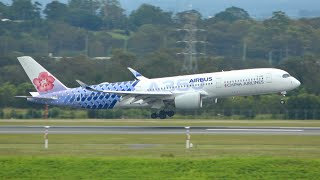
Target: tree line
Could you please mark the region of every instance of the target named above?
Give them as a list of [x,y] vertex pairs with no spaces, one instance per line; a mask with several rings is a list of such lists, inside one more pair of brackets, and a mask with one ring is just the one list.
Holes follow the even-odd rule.
[[[0,2],[0,64],[0,108],[35,108],[40,106],[30,104],[20,99],[12,98],[16,95],[26,95],[34,89],[17,61],[16,56],[27,55],[32,56],[41,64],[69,87],[78,86],[74,80],[80,79],[89,84],[129,80],[133,78],[126,67],[130,66],[149,78],[194,73],[182,70],[184,58],[177,53],[183,52],[185,46],[181,43],[177,43],[185,40],[186,33],[178,30],[186,28],[190,21],[195,28],[203,30],[196,33],[197,40],[205,43],[196,46],[195,50],[202,53],[197,57],[198,61],[198,73],[237,69],[263,67],[274,67],[284,69],[301,81],[302,85],[299,89],[289,93],[287,104],[282,107],[279,103],[280,96],[274,95],[270,96],[242,97],[219,100],[217,104],[209,104],[204,109],[245,109],[250,109],[262,114],[267,113],[263,109],[302,111],[299,116],[304,117],[306,111],[312,111],[310,117],[316,117],[320,102],[320,76],[318,72],[320,65],[319,57],[320,43],[320,18],[312,18],[292,19],[283,12],[279,11],[274,12],[270,18],[262,20],[253,19],[244,9],[233,7],[228,8],[212,17],[202,17],[201,13],[195,10],[188,10],[174,14],[170,12],[149,4],[144,4],[128,14],[121,6],[118,0],[70,0],[67,4],[57,1],[53,1],[45,5],[29,0],[12,0],[10,6]],[[110,57],[110,60],[93,60],[92,57]],[[56,57],[63,57],[58,59],[49,57],[49,53]],[[287,117],[297,117],[296,113]],[[91,112],[90,117],[97,115]]]

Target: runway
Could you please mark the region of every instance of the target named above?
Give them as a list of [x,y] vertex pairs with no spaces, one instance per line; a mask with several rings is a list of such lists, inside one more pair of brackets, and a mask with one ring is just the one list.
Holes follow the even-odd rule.
[[[186,134],[186,129],[182,126],[51,126],[48,130],[49,134]],[[320,127],[267,127],[259,127],[237,126],[214,126],[216,127],[208,126],[194,126],[190,128],[190,133],[193,134],[246,134],[269,135],[320,135]],[[45,130],[44,126],[0,126],[0,134],[43,134]]]

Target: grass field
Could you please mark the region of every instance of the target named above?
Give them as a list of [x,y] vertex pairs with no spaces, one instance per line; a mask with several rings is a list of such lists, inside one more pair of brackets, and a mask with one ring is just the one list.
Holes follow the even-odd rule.
[[[70,134],[49,134],[49,149],[44,149],[42,134],[0,134],[0,179],[318,179],[320,175],[320,136],[298,135],[212,135],[200,134],[192,135],[191,142],[196,146],[189,150],[185,150],[185,135],[156,135],[104,134],[92,135]],[[197,120],[181,121],[122,120],[102,121],[98,120],[88,121],[75,121],[71,120],[65,121],[41,121],[35,120],[17,121],[8,120],[0,121],[0,125],[48,125],[79,125],[135,125],[139,126],[158,125],[186,125],[239,126],[303,126],[314,127],[319,126],[317,121],[202,121]]]
[[0,156],[70,156],[93,157],[99,156],[122,157],[152,158],[157,157],[197,158],[218,157],[241,157],[264,156],[272,156],[296,158],[320,158],[320,136],[265,135],[192,135],[191,142],[196,146],[190,151],[185,150],[185,135],[110,135],[106,134],[92,135],[71,134],[65,135],[55,134],[49,135],[49,143],[50,149],[43,149],[43,135],[0,135]]
[[0,158],[0,164],[1,168],[0,175],[1,179],[160,179],[232,179],[318,179],[320,176],[319,167],[320,169],[320,160],[309,160],[282,158],[240,158],[198,159],[189,159],[183,158],[179,159],[161,158],[151,159],[139,158],[78,158],[62,157],[54,158],[30,157],[28,158]]

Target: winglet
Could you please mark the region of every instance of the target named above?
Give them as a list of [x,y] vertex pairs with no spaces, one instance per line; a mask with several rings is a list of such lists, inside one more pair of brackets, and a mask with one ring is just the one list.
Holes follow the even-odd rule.
[[130,71],[135,77],[135,78],[139,80],[147,79],[149,79],[145,77],[135,70],[129,67],[128,68]]
[[86,88],[88,85],[79,80],[76,80],[76,81],[81,87]]
[[86,84],[79,80],[76,80],[77,83],[83,88],[90,91],[98,92],[102,92],[102,91],[95,89]]
[[77,83],[83,88],[89,90],[94,90],[94,89],[90,87],[90,86],[79,80],[76,80]]

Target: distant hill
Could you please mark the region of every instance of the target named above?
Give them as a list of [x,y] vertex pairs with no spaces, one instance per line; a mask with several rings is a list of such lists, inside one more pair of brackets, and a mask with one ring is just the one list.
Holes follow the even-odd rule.
[[[128,13],[135,9],[143,3],[147,3],[159,6],[163,9],[175,12],[179,12],[184,10],[191,9],[190,4],[192,4],[192,8],[196,9],[204,15],[204,17],[212,16],[228,7],[232,6],[236,6],[242,8],[246,10],[253,16],[258,18],[262,18],[269,17],[273,11],[279,11],[277,10],[285,11],[288,15],[292,17],[305,16],[320,16],[320,0],[270,0],[266,1],[250,0],[120,0],[123,8],[127,9]],[[36,0],[44,6],[53,0]],[[11,3],[11,0],[2,0],[2,2]],[[65,3],[69,0],[60,0],[60,1]]]

